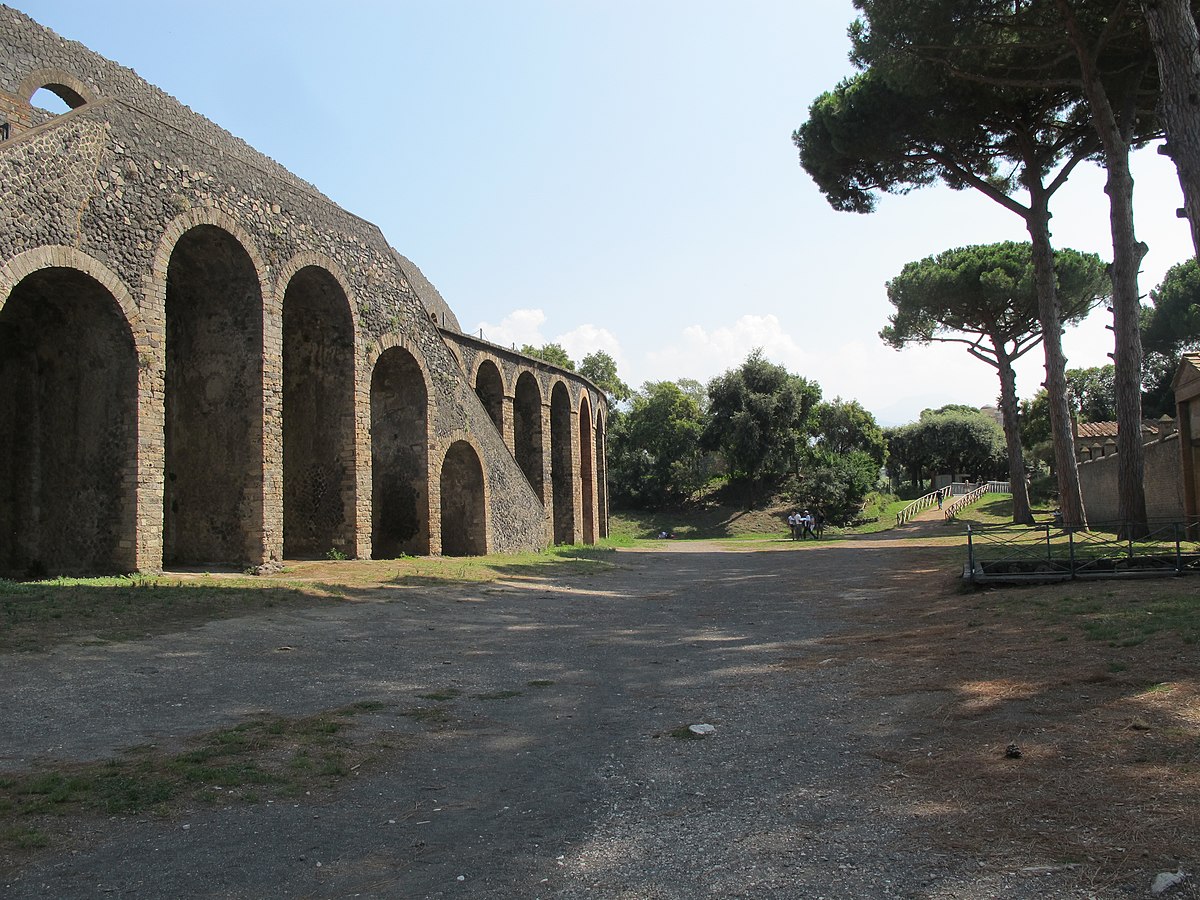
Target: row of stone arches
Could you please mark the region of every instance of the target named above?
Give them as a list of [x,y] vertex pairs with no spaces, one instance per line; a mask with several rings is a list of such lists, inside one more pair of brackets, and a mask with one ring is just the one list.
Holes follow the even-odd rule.
[[538,380],[530,369],[517,367],[511,393],[507,390],[499,364],[485,357],[475,366],[474,388],[485,410],[508,446],[534,492],[550,512],[551,537],[554,543],[591,543],[606,535],[605,461],[603,415],[598,409],[594,417],[586,390],[581,393],[578,408],[573,408],[569,389],[561,377],[552,380],[549,403],[544,403]]
[[[339,549],[352,556],[360,548],[359,471],[370,465],[372,498],[369,515],[373,556],[431,552],[430,515],[438,515],[442,553],[477,554],[488,550],[486,488],[480,453],[469,439],[454,440],[430,470],[429,395],[423,364],[398,341],[369,360],[369,435],[360,439],[355,321],[346,290],[331,270],[312,263],[294,265],[283,292],[278,360],[266,352],[261,267],[231,231],[204,222],[182,230],[165,255],[160,314],[142,316],[118,278],[97,261],[68,248],[44,248],[24,254],[0,272],[0,572],[31,575],[264,561],[274,556],[315,556]],[[272,552],[272,519],[283,534]],[[441,479],[435,499],[429,489],[430,476]]]

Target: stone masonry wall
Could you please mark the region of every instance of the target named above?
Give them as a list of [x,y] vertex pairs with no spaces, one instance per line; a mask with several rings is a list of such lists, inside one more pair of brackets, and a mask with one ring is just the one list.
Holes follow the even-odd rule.
[[[1144,444],[1144,484],[1148,519],[1182,521],[1184,514],[1178,433]],[[1119,517],[1117,478],[1117,457],[1115,453],[1080,463],[1079,477],[1087,515],[1090,522],[1116,521]]]
[[[479,451],[487,486],[488,550],[532,549],[546,544],[546,512],[474,393],[467,371],[437,326],[453,317],[435,309],[436,324],[404,272],[405,263],[376,227],[337,207],[310,185],[122,67],[52,33],[12,9],[0,6],[0,101],[0,115],[13,123],[9,139],[0,143],[0,307],[23,277],[44,267],[67,265],[89,273],[108,288],[127,319],[138,361],[138,459],[130,462],[137,485],[137,568],[152,569],[161,565],[164,467],[163,415],[168,271],[177,242],[192,229],[205,225],[229,233],[247,254],[262,295],[261,350],[262,429],[254,436],[263,471],[241,506],[258,525],[246,538],[245,563],[267,563],[283,554],[282,409],[283,298],[291,277],[304,265],[318,265],[339,283],[348,301],[354,329],[353,476],[355,555],[370,554],[370,383],[373,363],[388,346],[402,346],[420,362],[428,391],[430,552],[439,553],[438,477],[446,450],[461,439]],[[44,124],[25,127],[15,112],[30,92],[48,79],[65,83],[90,101]],[[602,409],[603,399],[582,379],[568,377],[575,402],[586,389],[592,409]],[[547,375],[539,369],[539,381],[549,398]]]

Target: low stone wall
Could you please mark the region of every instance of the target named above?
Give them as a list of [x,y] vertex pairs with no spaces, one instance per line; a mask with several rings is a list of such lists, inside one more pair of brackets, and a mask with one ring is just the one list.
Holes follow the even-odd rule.
[[[1144,445],[1144,484],[1148,518],[1179,521],[1184,517],[1183,491],[1178,434],[1174,433]],[[1080,484],[1089,521],[1097,522],[1119,519],[1117,476],[1117,453],[1112,453],[1079,463]]]

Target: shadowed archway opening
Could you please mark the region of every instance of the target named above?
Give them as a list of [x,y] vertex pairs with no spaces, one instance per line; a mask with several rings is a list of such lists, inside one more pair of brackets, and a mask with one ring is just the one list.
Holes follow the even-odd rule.
[[262,552],[262,459],[263,393],[262,370],[262,293],[255,267],[244,247],[228,231],[202,224],[185,232],[173,249],[167,273],[165,410],[164,563],[186,565],[257,562]]
[[284,555],[290,558],[326,556],[331,549],[353,556],[355,484],[354,445],[354,329],[347,298],[339,282],[324,268],[310,266],[299,269],[289,282],[283,301],[283,517]]
[[598,538],[608,538],[608,506],[606,472],[605,424],[602,410],[597,410],[595,437],[595,458],[598,524]]
[[579,415],[580,480],[581,484],[582,539],[584,544],[594,544],[596,539],[594,518],[595,504],[593,473],[593,439],[590,406],[586,393],[581,399]]
[[530,372],[524,372],[517,379],[514,395],[514,428],[515,456],[519,466],[541,502],[545,505],[543,454],[542,417],[542,400],[536,378]]
[[372,373],[371,392],[372,490],[372,557],[378,559],[392,559],[402,554],[423,555],[429,554],[429,523],[427,425],[427,390],[423,374],[415,358],[405,349],[393,346],[380,356]]
[[486,530],[486,514],[483,471],[478,455],[472,445],[465,441],[456,441],[450,446],[443,463],[440,482],[442,554],[448,556],[468,556],[485,555],[487,551]]
[[503,381],[496,365],[489,360],[484,360],[480,365],[476,375],[475,391],[498,431],[503,434],[503,417],[504,395]]
[[27,276],[14,289],[0,311],[0,573],[15,577],[123,572],[134,570],[138,360],[130,329],[113,295],[90,276],[71,268],[47,268]]
[[561,381],[554,385],[551,397],[551,476],[553,507],[553,543],[558,544],[572,544],[576,541],[572,442],[573,420],[569,391]]

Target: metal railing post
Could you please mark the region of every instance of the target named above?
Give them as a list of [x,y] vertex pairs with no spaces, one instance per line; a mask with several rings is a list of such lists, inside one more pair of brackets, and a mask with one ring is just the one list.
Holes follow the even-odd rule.
[[1072,578],[1075,577],[1076,568],[1074,543],[1073,539],[1074,529],[1067,529],[1067,533],[1069,546],[1069,571]]
[[1180,523],[1176,522],[1172,524],[1175,539],[1175,571],[1177,575],[1182,573],[1181,540],[1181,532]]
[[968,549],[968,569],[971,574],[972,579],[974,575],[973,540],[972,526],[969,522],[967,527]]

